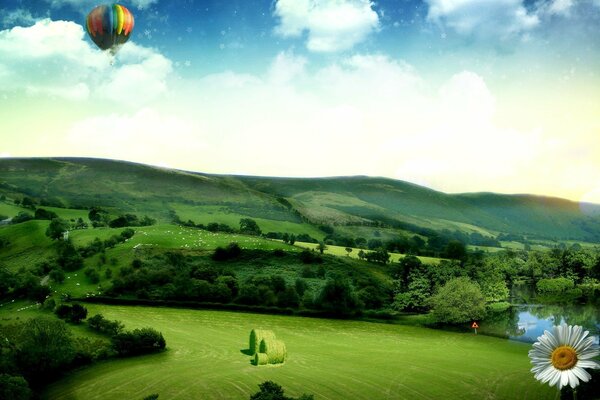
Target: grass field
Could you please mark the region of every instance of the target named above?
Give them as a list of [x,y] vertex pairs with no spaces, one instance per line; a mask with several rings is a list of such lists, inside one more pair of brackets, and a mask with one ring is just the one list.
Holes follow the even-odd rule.
[[[199,206],[177,205],[173,207],[179,217],[183,221],[191,220],[197,224],[202,224],[206,225],[212,222],[224,223],[235,229],[239,229],[239,221],[243,218],[249,218],[249,216],[227,210],[227,207],[215,206]],[[312,225],[305,223],[300,223],[289,221],[275,220],[256,217],[250,217],[255,220],[263,233],[274,232],[280,232],[294,234],[307,234],[319,240],[323,239],[324,233]]]
[[[327,245],[327,247],[324,251],[325,254],[329,254],[337,256],[348,256],[347,252],[345,247],[341,246]],[[423,263],[430,264],[439,264],[442,259],[433,257],[417,256]],[[319,244],[312,243],[300,242],[296,242],[295,245],[302,248],[311,249],[317,249]],[[406,255],[397,253],[390,253],[390,262],[397,262]],[[361,249],[357,248],[353,248],[353,249],[349,256],[353,258],[358,259],[358,253]],[[368,252],[371,250],[362,250]]]
[[[409,326],[225,312],[153,308],[89,305],[90,316],[100,311],[105,317],[123,321],[129,329],[151,325],[161,331],[167,340],[168,351],[156,355],[105,362],[76,372],[50,386],[43,395],[42,399],[139,399],[156,392],[161,400],[176,399],[245,399],[258,390],[258,384],[266,380],[273,380],[284,387],[288,395],[297,396],[303,393],[314,394],[317,399],[558,399],[556,390],[537,383],[529,371],[528,345],[490,337],[445,332]],[[248,335],[252,328],[272,329],[287,346],[289,358],[284,365],[277,367],[255,367],[250,364],[250,357],[240,352],[248,347]]]

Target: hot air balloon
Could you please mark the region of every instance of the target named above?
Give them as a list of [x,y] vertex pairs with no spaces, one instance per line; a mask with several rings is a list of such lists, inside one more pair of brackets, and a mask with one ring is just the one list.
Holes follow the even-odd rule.
[[91,11],[86,18],[86,30],[90,37],[99,48],[103,50],[108,50],[113,57],[118,50],[129,38],[134,26],[134,18],[131,12],[125,7],[119,4],[108,4],[98,6]]

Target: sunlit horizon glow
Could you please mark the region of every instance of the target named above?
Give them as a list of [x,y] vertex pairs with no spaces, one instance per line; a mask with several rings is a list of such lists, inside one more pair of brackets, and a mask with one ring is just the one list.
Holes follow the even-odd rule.
[[88,157],[116,159],[206,173],[298,177],[348,176],[355,175],[380,176],[411,182],[449,193],[490,192],[544,195],[600,204],[600,42],[600,3],[588,0],[578,2],[503,0],[485,3],[474,0],[381,1],[376,3],[365,0],[292,0],[233,2],[189,1],[179,7],[162,0],[121,1],[137,18],[132,38],[117,54],[115,65],[92,44],[81,24],[95,1],[49,0],[34,2],[8,0],[0,15],[0,157]]

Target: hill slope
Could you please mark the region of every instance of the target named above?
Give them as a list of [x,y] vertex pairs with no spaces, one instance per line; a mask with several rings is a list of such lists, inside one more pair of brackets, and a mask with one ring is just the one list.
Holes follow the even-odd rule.
[[450,195],[409,183],[385,178],[357,177],[310,178],[282,178],[212,175],[167,169],[119,161],[80,158],[22,159],[0,159],[0,193],[10,198],[18,198],[24,195],[74,208],[84,208],[99,205],[122,211],[146,213],[164,221],[169,221],[173,212],[183,213],[199,219],[206,218],[206,214],[230,214],[231,219],[246,216],[274,222],[269,227],[275,230],[282,223],[304,225],[307,231],[316,235],[314,225],[385,226],[417,232],[419,227],[437,230],[447,229],[493,236],[502,233],[549,239],[600,241],[600,206],[588,206],[585,214],[577,203],[561,199],[526,195],[505,195],[486,193]]

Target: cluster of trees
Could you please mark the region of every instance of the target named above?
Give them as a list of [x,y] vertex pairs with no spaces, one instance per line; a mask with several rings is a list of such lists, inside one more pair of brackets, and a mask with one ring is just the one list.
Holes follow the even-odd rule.
[[374,250],[383,249],[389,252],[456,259],[464,259],[466,255],[466,245],[472,245],[500,247],[500,242],[495,238],[482,235],[476,232],[468,234],[458,231],[451,231],[446,229],[438,231],[419,227],[417,235],[409,236],[400,236],[386,240],[382,239],[379,231],[374,231],[375,238],[367,239],[363,237],[353,237],[338,233],[330,226],[319,226],[327,234],[324,239],[325,244],[365,250]]
[[234,233],[239,233],[249,235],[266,237],[265,238],[281,240],[292,245],[297,241],[312,243],[319,243],[316,239],[305,233],[302,233],[297,235],[284,232],[273,232],[263,233],[256,221],[250,218],[241,218],[239,222],[239,229],[235,229],[227,224],[213,222],[206,224],[196,224],[193,220],[182,221],[176,213],[171,210],[171,216],[174,223],[179,225],[206,230],[211,232]]
[[50,293],[50,289],[46,286],[41,285],[40,278],[30,271],[25,269],[20,269],[19,271],[13,272],[5,268],[0,268],[0,299],[13,298],[24,298],[42,303]]
[[[392,287],[374,278],[367,272],[351,269],[346,270],[347,276],[341,274],[338,266],[327,265],[319,254],[306,250],[299,254],[293,254],[278,250],[273,251],[243,250],[234,242],[226,247],[216,249],[211,258],[212,262],[206,257],[194,257],[184,256],[179,253],[170,253],[143,260],[134,260],[131,266],[121,268],[118,275],[112,279],[112,286],[104,293],[110,296],[134,296],[143,299],[192,301],[253,306],[319,310],[333,314],[345,314],[356,313],[363,309],[379,309],[392,301]],[[246,275],[241,279],[233,272],[237,265],[243,265],[250,260],[257,262],[296,263],[296,275],[286,275],[258,273]]]
[[50,317],[37,317],[24,322],[12,325],[4,325],[0,327],[0,393],[5,393],[3,398],[19,400],[30,399],[33,391],[71,369],[107,356],[110,350],[103,341],[89,339],[81,337],[74,338],[64,322]]
[[197,224],[190,219],[187,221],[182,221],[178,215],[173,211],[170,212],[173,223],[184,226],[204,230],[206,230],[210,232],[235,233],[235,229],[228,225],[223,223],[212,222],[205,225],[201,223]]
[[[32,398],[34,391],[71,369],[103,359],[111,357],[125,357],[156,352],[165,349],[166,343],[161,333],[151,328],[136,329],[132,331],[123,331],[123,325],[116,321],[109,321],[100,315],[96,315],[89,320],[89,327],[110,336],[110,341],[73,336],[65,323],[58,319],[47,317],[38,317],[17,324],[0,326],[0,394],[3,398],[17,400],[27,400]],[[71,311],[78,305],[74,304]]]
[[92,207],[88,213],[88,217],[91,222],[93,227],[100,227],[107,226],[112,228],[116,228],[142,226],[149,226],[155,224],[156,220],[147,216],[139,217],[137,215],[129,213],[122,214],[113,219],[111,217],[108,211],[100,207]]
[[509,293],[506,276],[496,263],[490,262],[488,258],[484,258],[479,255],[473,255],[464,264],[457,261],[442,261],[437,265],[424,264],[416,256],[407,256],[401,259],[398,264],[393,265],[391,270],[392,276],[395,280],[395,291],[393,307],[398,310],[423,311],[430,309],[434,303],[432,303],[432,296],[450,282],[457,279],[467,279],[476,284],[481,295],[481,303],[507,300]]
[[80,304],[76,303],[71,305],[67,304],[62,304],[56,307],[54,311],[57,316],[61,319],[77,324],[83,320],[87,318],[88,311],[85,307]]

